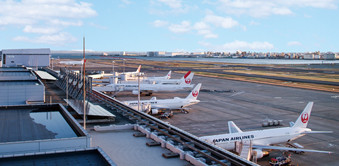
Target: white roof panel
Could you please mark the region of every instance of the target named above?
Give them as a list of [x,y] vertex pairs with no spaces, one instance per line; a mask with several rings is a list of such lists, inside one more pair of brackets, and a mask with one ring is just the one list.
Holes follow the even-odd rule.
[[28,54],[51,54],[51,52],[49,48],[42,48],[38,49],[6,49],[2,50],[2,54],[25,54],[23,55]]
[[[105,109],[98,105],[95,105],[89,102],[86,102],[86,114],[90,116],[100,116],[111,117],[115,117],[116,116],[109,112]],[[83,115],[83,101],[81,100],[68,99],[68,102],[65,98],[64,100],[80,115]]]
[[57,80],[55,77],[44,71],[35,71],[35,72],[41,79],[46,80]]

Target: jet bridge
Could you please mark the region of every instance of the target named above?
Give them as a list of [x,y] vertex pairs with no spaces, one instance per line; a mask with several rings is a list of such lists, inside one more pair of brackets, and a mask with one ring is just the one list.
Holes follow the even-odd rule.
[[74,99],[83,99],[83,84],[85,81],[85,87],[87,92],[90,92],[92,89],[92,78],[86,76],[84,79],[81,74],[82,73],[77,73],[73,71],[69,70],[65,68],[60,68],[59,78],[56,82],[56,84],[59,88],[63,90],[70,96]]

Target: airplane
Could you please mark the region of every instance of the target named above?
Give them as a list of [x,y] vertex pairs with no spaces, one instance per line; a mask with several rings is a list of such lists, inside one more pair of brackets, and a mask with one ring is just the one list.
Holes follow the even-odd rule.
[[[191,84],[186,84],[184,80],[179,84],[148,84],[140,83],[140,93],[147,93],[145,94],[150,95],[154,92],[170,92],[184,90],[190,90],[195,86]],[[117,83],[117,79],[115,79],[113,83],[105,86],[101,86],[93,87],[94,90],[109,92],[116,91],[114,92],[123,91],[132,91],[133,94],[138,94],[138,84],[136,83],[130,84],[132,83],[125,83],[119,84]],[[191,74],[185,79],[190,80],[192,80],[193,75]]]
[[155,80],[155,83],[160,84],[179,84],[183,82],[185,82],[185,84],[191,84],[194,74],[193,72],[189,71],[181,78],[179,79],[163,79]]
[[105,74],[104,71],[101,71],[101,72],[97,74],[87,75],[88,77],[92,77],[92,79],[99,79],[103,77],[104,77]]
[[160,77],[145,77],[142,79],[147,79],[151,81],[153,81],[161,79],[170,79],[171,77],[171,71],[172,73],[171,69],[166,76]]
[[58,63],[62,64],[69,65],[82,65],[83,63],[83,61],[61,61]]
[[[195,86],[195,87],[189,94],[186,98],[183,98],[175,97],[172,99],[158,99],[157,101],[156,97],[153,97],[149,100],[142,100],[140,101],[140,105],[146,105],[150,104],[152,112],[152,114],[156,114],[158,113],[160,109],[183,109],[183,108],[191,105],[196,104],[200,102],[197,98],[201,87],[201,83],[200,83]],[[124,104],[133,108],[137,108],[138,106],[138,101],[123,101]]]
[[[165,76],[155,77],[143,77],[145,76],[140,77],[140,81],[144,82],[149,83],[155,82],[161,80],[167,80],[171,78],[171,71],[169,71]],[[123,75],[125,76],[120,77],[122,81],[129,82],[134,82],[138,80],[138,77],[131,76],[127,74],[128,75],[124,74]]]
[[[183,82],[188,85],[191,84],[194,74],[193,72],[189,71],[181,78],[179,79],[169,79],[170,75],[171,75],[171,71],[166,75],[168,76],[160,77],[145,77],[147,78],[140,77],[140,81],[143,83],[153,84],[151,83],[160,84],[181,84]],[[122,81],[122,83],[136,83],[138,82],[132,81]]]
[[115,76],[123,75],[121,74],[128,75],[130,77],[138,77],[140,75],[144,75],[144,73],[140,72],[141,68],[141,65],[139,65],[139,66],[135,72],[125,72],[119,73]]
[[303,111],[295,122],[290,123],[290,127],[277,128],[264,130],[248,131],[244,132],[237,127],[233,121],[228,121],[229,134],[225,134],[206,136],[200,137],[200,139],[210,143],[218,146],[227,150],[231,150],[235,149],[236,142],[252,142],[252,151],[257,152],[252,154],[256,154],[255,158],[261,158],[270,153],[266,150],[281,150],[285,151],[306,152],[331,153],[332,152],[326,151],[312,150],[308,149],[298,148],[293,148],[277,146],[272,146],[275,144],[289,142],[305,135],[305,134],[320,133],[332,133],[332,131],[313,131],[309,128],[306,127],[309,121],[311,112],[313,106],[313,102],[309,102]]
[[133,78],[137,78],[138,74],[143,75],[145,74],[141,72],[140,73],[141,67],[141,65],[139,65],[139,66],[135,72],[126,72],[118,73],[118,72],[111,74],[113,73],[106,73],[103,71],[102,71],[98,74],[88,75],[88,77],[92,77],[94,79],[98,79],[109,76],[114,76],[115,73],[115,76],[125,75],[125,76]]

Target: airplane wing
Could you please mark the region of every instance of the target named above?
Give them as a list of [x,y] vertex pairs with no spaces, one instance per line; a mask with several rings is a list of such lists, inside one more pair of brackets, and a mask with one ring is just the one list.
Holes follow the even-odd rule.
[[156,105],[152,105],[152,108],[161,109],[170,109],[169,106],[165,105],[156,104],[158,105],[154,106]]
[[254,145],[251,147],[259,149],[272,149],[277,150],[292,151],[307,152],[325,153],[331,154],[333,152],[328,151],[324,151],[316,150],[309,149],[295,148],[284,147],[276,146],[272,146],[258,145]]
[[323,134],[326,133],[324,134],[329,133],[333,133],[333,131],[305,131],[300,134]]

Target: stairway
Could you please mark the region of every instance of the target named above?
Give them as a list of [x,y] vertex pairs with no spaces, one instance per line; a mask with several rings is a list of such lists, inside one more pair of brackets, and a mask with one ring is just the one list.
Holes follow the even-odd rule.
[[242,141],[241,144],[241,149],[240,156],[246,159],[246,160],[250,160],[252,148],[252,142],[250,141]]

